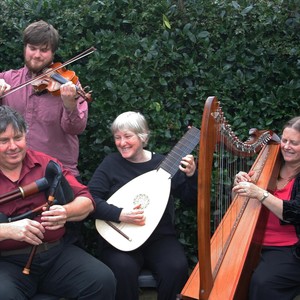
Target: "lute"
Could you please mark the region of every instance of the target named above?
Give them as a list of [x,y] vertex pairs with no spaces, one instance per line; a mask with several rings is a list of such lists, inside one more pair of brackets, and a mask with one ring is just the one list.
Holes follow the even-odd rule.
[[171,179],[179,169],[178,167],[183,157],[191,153],[199,142],[200,136],[200,130],[192,126],[180,140],[155,170],[150,171],[139,176],[130,181],[113,194],[106,202],[119,207],[131,209],[140,205],[144,212],[146,219],[146,224],[142,226],[123,222],[117,223],[98,219],[95,221],[96,229],[103,238],[113,246],[118,249],[124,251],[131,251],[141,246],[150,236],[158,224],[166,208],[170,194],[171,183]]

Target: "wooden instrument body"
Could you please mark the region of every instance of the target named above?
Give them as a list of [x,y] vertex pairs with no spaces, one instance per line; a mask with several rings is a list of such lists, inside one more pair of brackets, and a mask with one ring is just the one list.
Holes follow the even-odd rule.
[[[212,274],[211,290],[200,289],[201,277],[200,269],[202,264],[197,264],[183,290],[182,291],[182,299],[247,299],[248,285],[251,275],[252,270],[256,263],[260,247],[257,243],[261,237],[258,235],[254,241],[255,230],[262,230],[264,223],[264,214],[261,204],[255,199],[248,199],[238,196],[234,198],[229,210],[225,215],[210,241],[211,255],[209,259],[211,263],[202,258],[203,262],[211,265],[210,273]],[[271,160],[266,164],[259,180],[258,185],[263,188],[268,188],[269,182],[268,178],[278,166],[278,161]],[[273,155],[277,155],[279,150],[279,145],[266,145],[262,151],[260,157],[268,154]],[[242,211],[242,215],[238,221],[230,214]],[[219,253],[222,253],[222,260],[220,261]],[[245,209],[241,207],[245,205]]]
[[[210,97],[207,102],[211,107],[204,111],[201,130],[200,150],[199,159],[198,194],[198,250],[199,262],[196,266],[181,293],[181,299],[211,299],[215,300],[224,299],[247,299],[248,286],[252,270],[258,259],[260,248],[259,243],[261,236],[255,234],[258,232],[263,232],[264,220],[264,210],[259,202],[255,199],[247,199],[244,197],[236,196],[230,205],[220,224],[211,238],[210,220],[211,174],[208,170],[212,170],[213,160],[213,156],[208,153],[214,153],[215,145],[218,141],[216,135],[208,128],[215,127],[214,117],[212,112],[216,111],[217,102],[215,98]],[[279,169],[279,155],[280,151],[278,143],[272,143],[263,147],[251,169],[255,171],[256,175],[256,184],[262,188],[266,189],[274,184],[274,179]],[[263,229],[260,231],[256,230],[259,228]]]

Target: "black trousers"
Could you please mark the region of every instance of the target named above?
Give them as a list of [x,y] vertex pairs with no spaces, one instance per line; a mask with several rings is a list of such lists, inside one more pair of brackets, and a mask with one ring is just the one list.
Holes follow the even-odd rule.
[[60,297],[85,300],[109,299],[115,300],[115,289],[116,283],[115,278],[111,270],[99,260],[90,255],[80,248],[71,244],[67,244],[61,243],[61,244],[41,253],[36,254],[31,267],[31,271],[29,275],[24,275],[22,271],[28,259],[28,254],[5,256],[0,256],[0,300],[6,300],[10,299],[19,300],[29,299],[35,294],[37,290],[43,293],[51,294]]
[[267,247],[262,250],[261,259],[253,274],[250,285],[249,300],[266,300],[277,299],[292,300],[296,295],[300,294],[300,259],[295,256],[293,247]]
[[188,278],[188,263],[182,246],[175,236],[164,236],[150,243],[147,242],[136,250],[128,252],[119,251],[113,247],[108,246],[103,249],[101,257],[103,262],[109,266],[113,271],[117,280],[117,289],[116,300],[138,300],[139,296],[138,281],[138,277],[141,269],[145,266],[153,272],[158,284],[157,290],[158,292],[158,300],[175,300]]

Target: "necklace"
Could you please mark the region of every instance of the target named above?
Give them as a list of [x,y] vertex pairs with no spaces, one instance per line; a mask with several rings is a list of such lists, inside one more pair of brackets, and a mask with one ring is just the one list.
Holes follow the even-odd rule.
[[278,190],[280,190],[284,188],[294,177],[295,176],[286,177],[288,178],[283,178],[279,175],[277,180],[276,182],[276,186]]
[[[296,168],[292,166],[288,167],[285,165],[283,165],[278,175],[276,182],[277,189],[283,189],[290,181],[296,177],[299,172],[299,167],[297,166]],[[290,176],[283,176],[280,174],[288,175],[289,174],[293,174]]]
[[280,190],[286,187],[290,181],[288,180],[287,182],[286,180],[282,182],[278,182],[280,181],[278,179],[276,184],[277,190]]
[[280,173],[278,176],[278,180],[288,180],[288,181],[295,177],[294,175],[292,176],[286,177],[288,178],[281,177]]

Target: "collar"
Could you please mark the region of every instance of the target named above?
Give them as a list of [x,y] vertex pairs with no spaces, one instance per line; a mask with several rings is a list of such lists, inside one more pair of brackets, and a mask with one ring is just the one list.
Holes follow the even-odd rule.
[[32,150],[27,149],[26,154],[23,160],[22,165],[23,163],[22,168],[19,180],[17,181],[21,181],[27,174],[31,172],[31,170],[37,166],[41,166],[41,164],[37,159]]

